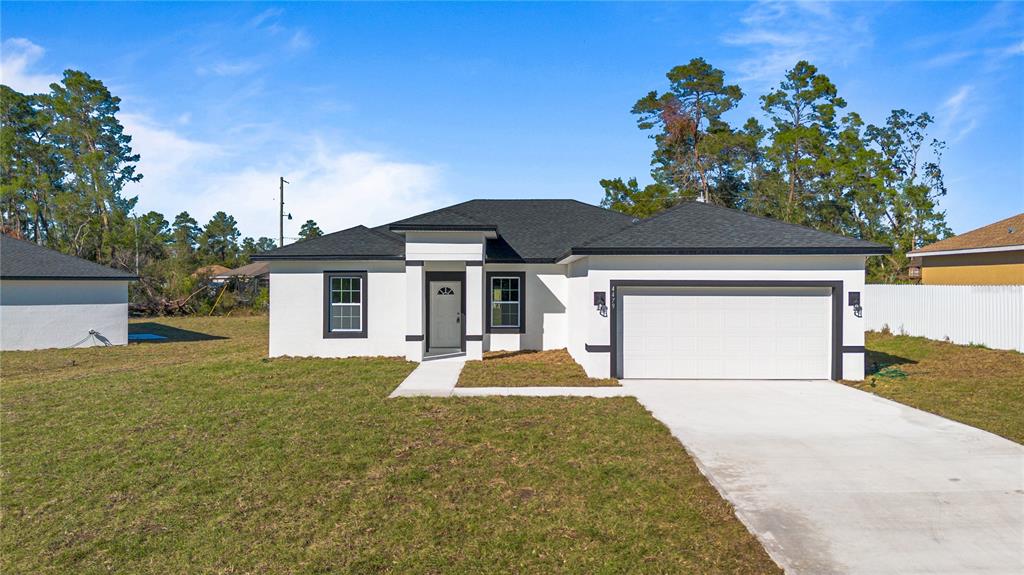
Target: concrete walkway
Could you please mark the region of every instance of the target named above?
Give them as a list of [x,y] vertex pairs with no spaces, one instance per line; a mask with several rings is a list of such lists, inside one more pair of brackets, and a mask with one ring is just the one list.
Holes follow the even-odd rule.
[[998,436],[829,381],[626,381],[622,384],[682,442],[707,477],[735,507],[738,515],[788,574],[1024,574],[1024,447]]
[[466,361],[465,355],[457,356],[426,360],[420,363],[408,377],[391,393],[389,397],[429,396],[434,397],[447,397],[451,395]]

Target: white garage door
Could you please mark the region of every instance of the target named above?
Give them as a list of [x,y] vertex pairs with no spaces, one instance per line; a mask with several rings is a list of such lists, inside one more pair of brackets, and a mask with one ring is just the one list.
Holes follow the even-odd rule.
[[831,291],[827,288],[620,288],[621,310],[619,329],[622,373],[625,378],[745,379],[830,379],[831,335]]

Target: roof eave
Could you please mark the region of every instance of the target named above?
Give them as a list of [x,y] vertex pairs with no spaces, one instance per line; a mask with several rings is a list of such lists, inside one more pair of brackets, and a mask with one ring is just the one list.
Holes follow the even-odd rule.
[[299,261],[315,261],[334,260],[357,261],[401,261],[405,259],[405,255],[353,255],[349,254],[343,255],[333,254],[279,255],[257,254],[250,257],[251,261],[286,261],[290,260]]
[[561,261],[573,256],[608,255],[857,255],[862,256],[885,255],[892,253],[891,248],[882,245],[875,247],[848,247],[844,248],[832,247],[761,247],[739,248],[732,247],[714,248],[669,248],[665,247],[647,248],[573,248],[557,260]]
[[78,281],[126,281],[130,282],[139,280],[139,276],[50,276],[28,275],[2,275],[0,280],[30,280],[34,281],[43,280],[58,280],[67,281],[71,280]]
[[1024,250],[1024,244],[1018,244],[1020,245],[1000,246],[944,250],[922,251],[917,250],[907,253],[907,256],[914,257],[942,256],[947,255],[957,255],[979,253],[990,253],[1012,251],[1020,251]]
[[465,231],[488,232],[497,233],[497,226],[491,225],[483,225],[467,224],[465,225],[455,224],[390,224],[387,229],[394,232],[413,231]]

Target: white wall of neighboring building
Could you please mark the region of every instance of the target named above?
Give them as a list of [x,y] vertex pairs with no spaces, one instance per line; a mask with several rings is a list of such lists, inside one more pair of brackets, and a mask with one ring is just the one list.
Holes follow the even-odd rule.
[[[105,345],[104,339],[112,345],[127,345],[128,319],[128,281],[110,280],[0,280],[0,349],[8,351]],[[97,332],[98,336],[90,336],[90,330]]]
[[[578,333],[571,336],[569,350],[591,377],[608,377],[610,372],[610,352],[579,352],[586,345],[610,346],[610,316],[602,316],[593,305],[593,292],[604,291],[610,300],[610,280],[810,280],[843,282],[843,346],[864,346],[864,319],[856,316],[852,307],[846,305],[848,292],[854,291],[863,293],[865,257],[861,256],[589,256],[571,264],[573,271],[586,267],[586,275],[571,273],[573,286],[569,319],[571,325],[584,327],[586,334],[581,347]],[[844,353],[843,379],[860,380],[864,375],[863,353]]]
[[[270,266],[270,332],[269,353],[271,357],[285,356],[338,357],[363,356],[405,356],[406,300],[406,288],[405,263],[401,261],[271,261]],[[367,338],[324,338],[324,271],[367,271]]]

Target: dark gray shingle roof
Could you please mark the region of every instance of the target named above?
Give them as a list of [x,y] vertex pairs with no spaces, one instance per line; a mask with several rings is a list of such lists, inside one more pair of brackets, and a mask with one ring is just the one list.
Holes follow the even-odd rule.
[[573,254],[876,254],[889,253],[889,248],[875,243],[849,238],[709,204],[688,202],[639,222],[626,215],[573,200],[472,200],[371,229],[359,226],[254,256],[254,260],[279,259],[404,259],[404,236],[389,230],[494,230],[498,237],[487,240],[486,257],[487,262],[554,262]]
[[69,255],[22,240],[0,235],[0,279],[29,279],[33,280],[62,279],[107,280],[134,280],[138,278],[132,274],[101,265],[84,259]]
[[472,200],[397,222],[399,229],[442,229],[447,218],[463,223],[474,222],[494,227],[499,237],[488,241],[486,248],[486,260],[492,262],[554,262],[570,247],[581,244],[590,239],[630,225],[634,220],[629,216],[573,200],[552,199],[512,200],[489,200]]
[[734,209],[698,202],[686,202],[621,230],[571,248],[572,255],[612,254],[853,254],[862,255],[891,253],[891,249],[887,246],[754,215]]
[[287,245],[273,250],[252,256],[251,260],[298,259],[310,260],[321,259],[341,260],[348,259],[358,260],[373,259],[391,259],[400,260],[404,259],[404,237],[380,228],[371,229],[360,225],[355,227]]

